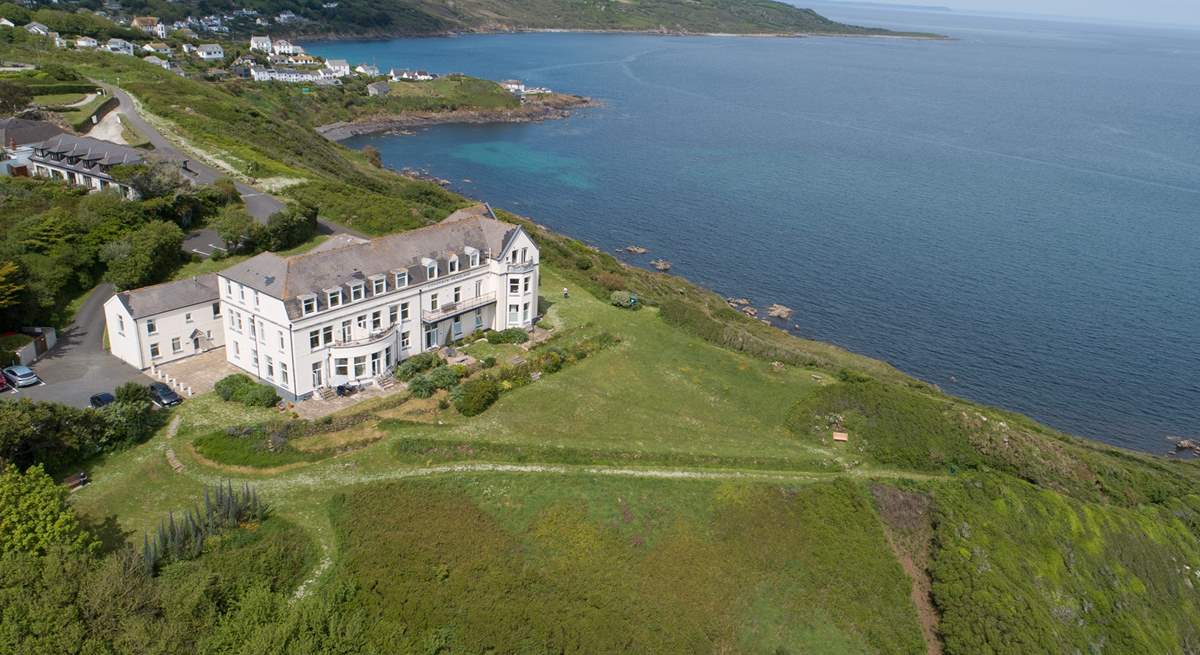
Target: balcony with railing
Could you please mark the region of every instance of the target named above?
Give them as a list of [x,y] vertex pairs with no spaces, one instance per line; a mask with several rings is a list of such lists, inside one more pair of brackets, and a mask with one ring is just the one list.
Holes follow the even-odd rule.
[[475,297],[462,299],[458,302],[441,305],[438,309],[422,311],[422,320],[427,323],[434,323],[495,302],[495,292],[488,292]]
[[525,261],[527,262],[508,263],[508,272],[511,274],[517,274],[530,272],[537,267],[537,263],[533,261]]
[[401,325],[401,323],[396,323],[386,328],[382,328],[377,330],[372,330],[368,336],[357,339],[343,340],[336,337],[331,346],[335,348],[341,348],[354,347],[368,345],[382,341],[391,337]]

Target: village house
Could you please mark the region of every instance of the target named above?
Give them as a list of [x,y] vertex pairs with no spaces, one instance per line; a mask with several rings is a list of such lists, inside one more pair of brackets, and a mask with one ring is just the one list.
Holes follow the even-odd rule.
[[166,56],[170,54],[170,47],[166,44],[162,42],[151,42],[142,46],[143,51],[151,52],[158,55],[162,55]]
[[171,70],[171,65],[169,61],[161,59],[154,55],[150,55],[142,58],[143,61],[162,68],[166,70]]
[[132,56],[134,53],[134,48],[132,44],[127,41],[116,38],[108,40],[105,47],[108,51],[116,54],[120,54]]
[[272,45],[271,50],[274,54],[289,55],[296,55],[303,54],[304,50],[301,46],[293,44],[286,40],[276,40]]
[[66,39],[61,36],[58,32],[50,32],[49,36],[53,41],[56,48],[66,48],[68,43]]
[[393,81],[427,81],[435,79],[437,76],[422,70],[413,71],[407,70],[391,69],[390,76]]
[[320,72],[285,68],[272,68],[250,67],[250,75],[253,80],[258,82],[277,81],[291,83],[315,83],[321,79]]
[[204,352],[224,345],[221,307],[215,274],[206,275],[117,293],[103,304],[111,354],[136,368],[142,369]]
[[224,52],[222,47],[218,44],[202,44],[196,51],[200,59],[206,61],[216,61],[224,59]]
[[48,36],[51,30],[46,25],[36,22],[30,22],[23,27],[29,33],[39,36]]
[[367,86],[368,95],[373,97],[376,96],[386,96],[390,91],[390,83],[385,80],[372,83]]
[[525,86],[520,80],[504,80],[499,83],[502,88],[514,94],[521,94],[525,92]]
[[317,65],[322,63],[319,58],[307,54],[301,53],[300,54],[290,55],[286,57],[286,63],[297,65]]
[[350,75],[351,71],[349,63],[343,59],[331,59],[326,61],[325,66],[325,75],[338,78]]
[[376,77],[380,75],[379,67],[372,65],[361,64],[356,66],[354,70],[356,73],[370,77]]
[[249,46],[251,51],[257,51],[269,54],[273,52],[273,46],[271,38],[268,36],[251,36]]
[[0,27],[5,27],[12,28],[16,25],[11,21],[9,19],[0,17]]
[[223,310],[226,359],[236,367],[279,388],[285,397],[300,399],[341,384],[367,384],[389,375],[393,365],[413,354],[438,348],[477,331],[512,328],[531,329],[538,310],[538,249],[521,227],[497,221],[481,208],[461,210],[437,225],[366,241],[343,235],[330,239],[308,253],[284,258],[268,251],[216,274]]
[[157,17],[149,16],[137,16],[131,21],[130,27],[152,34],[160,38],[166,38],[167,34],[166,24],[160,22]]
[[122,145],[87,137],[60,134],[32,146],[32,152],[29,157],[29,165],[34,176],[66,181],[70,184],[96,190],[115,188],[127,199],[137,199],[137,192],[127,184],[118,182],[110,175],[113,166],[139,164],[145,161],[141,151]]

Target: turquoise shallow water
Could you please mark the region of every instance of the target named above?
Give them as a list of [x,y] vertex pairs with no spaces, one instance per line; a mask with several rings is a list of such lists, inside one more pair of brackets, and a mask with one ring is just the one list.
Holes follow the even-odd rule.
[[318,54],[377,64],[509,78],[593,96],[605,103],[566,120],[528,125],[440,126],[408,136],[359,137],[348,145],[375,144],[388,165],[420,167],[452,180],[457,189],[609,250],[631,244],[648,246],[651,254],[628,259],[644,266],[655,256],[673,261],[677,272],[726,294],[794,307],[793,331],[880,358],[962,396],[1024,412],[1059,428],[1135,448],[1162,452],[1166,436],[1200,432],[1200,32],[1045,22],[939,13],[839,8],[827,10],[838,19],[947,33],[956,40],[941,42],[877,39],[780,39],[564,34],[486,35],[455,38],[308,44]]

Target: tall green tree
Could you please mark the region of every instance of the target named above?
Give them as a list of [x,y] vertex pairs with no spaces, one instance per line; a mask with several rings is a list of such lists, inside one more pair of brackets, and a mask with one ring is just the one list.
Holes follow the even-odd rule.
[[41,465],[31,467],[23,473],[13,465],[7,465],[0,473],[0,555],[15,553],[43,554],[55,546],[78,552],[94,551],[98,546],[95,538],[82,528],[77,517],[67,501],[67,490],[47,475]]
[[0,114],[7,115],[13,114],[27,107],[32,100],[32,95],[26,86],[6,81],[0,81]]
[[183,232],[176,224],[159,221],[153,221],[135,231],[127,237],[103,247],[101,255],[108,267],[107,278],[120,289],[130,289],[162,281],[182,259]]

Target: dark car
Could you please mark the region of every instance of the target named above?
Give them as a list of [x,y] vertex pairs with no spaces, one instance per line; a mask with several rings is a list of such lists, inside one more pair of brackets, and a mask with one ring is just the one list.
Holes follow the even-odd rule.
[[90,406],[97,409],[113,403],[115,401],[115,397],[111,394],[106,392],[102,392],[91,396],[89,400]]
[[182,399],[176,392],[166,385],[160,382],[155,382],[150,385],[150,391],[153,403],[161,407],[169,407],[177,405],[181,403]]
[[3,368],[3,376],[15,387],[22,387],[35,385],[41,382],[35,372],[27,366],[19,365]]

